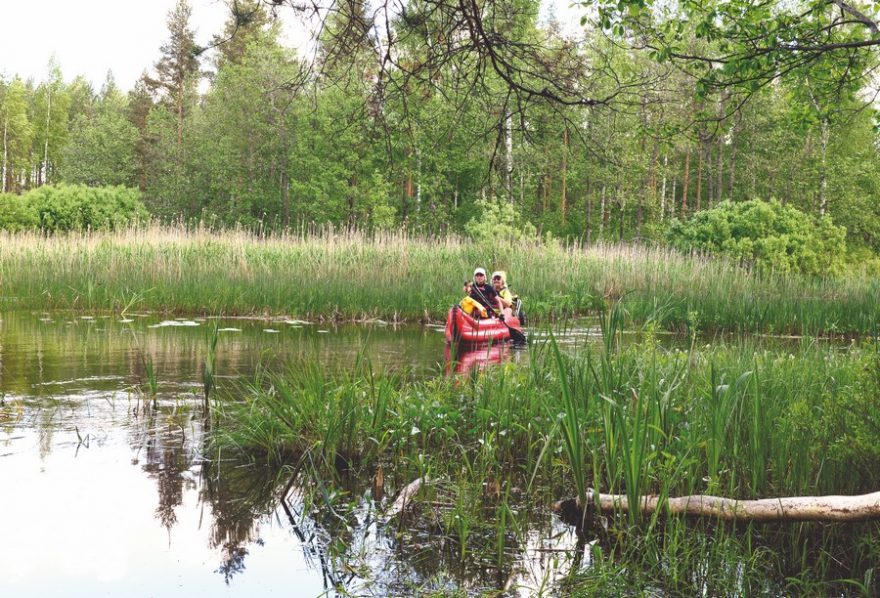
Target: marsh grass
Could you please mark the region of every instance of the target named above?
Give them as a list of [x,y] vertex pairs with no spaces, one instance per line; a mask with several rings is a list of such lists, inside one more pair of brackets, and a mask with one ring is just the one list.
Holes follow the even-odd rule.
[[148,394],[148,398],[152,401],[152,405],[155,410],[158,404],[158,375],[154,364],[152,358],[147,356],[142,353],[141,356],[142,365],[144,369]]
[[219,340],[219,331],[220,319],[216,318],[206,334],[206,339],[205,354],[203,363],[202,374],[204,401],[206,412],[210,409],[210,396],[212,391],[216,385],[216,374],[217,348]]
[[[530,347],[528,368],[509,363],[465,377],[422,380],[373,371],[364,359],[352,371],[332,375],[318,365],[298,365],[215,402],[218,422],[212,441],[221,447],[275,461],[308,454],[312,479],[322,480],[321,501],[343,512],[348,498],[331,491],[342,469],[370,478],[377,466],[394,473],[398,486],[423,475],[437,481],[424,487],[408,525],[426,529],[455,546],[458,558],[499,565],[522,549],[534,510],[571,494],[589,499],[589,489],[627,494],[631,501],[642,494],[668,496],[714,492],[737,498],[863,493],[880,486],[880,376],[874,343],[839,345],[806,340],[780,348],[752,340],[667,350],[647,336],[636,344],[620,343],[628,313],[618,304],[602,316],[602,347],[558,347],[552,340]],[[725,526],[712,521],[693,523],[659,513],[646,518],[636,513],[613,516],[585,533],[598,533],[599,560],[591,574],[574,582],[579,588],[601,587],[623,562],[629,583],[678,593],[758,593],[821,588],[819,593],[869,581],[880,552],[877,523],[832,527],[798,524],[799,534],[786,526]]]
[[853,273],[845,278],[812,278],[751,272],[726,261],[684,256],[669,250],[631,246],[563,246],[555,244],[501,243],[489,247],[453,237],[431,238],[395,233],[376,235],[335,231],[286,233],[263,238],[243,231],[216,232],[203,228],[153,226],[112,232],[47,235],[0,233],[0,301],[8,307],[106,309],[129,313],[133,309],[194,314],[225,313],[231,315],[274,313],[309,318],[441,320],[452,303],[459,301],[460,285],[476,265],[507,270],[513,289],[526,299],[529,314],[538,319],[560,319],[596,311],[625,295],[629,314],[637,322],[653,321],[658,328],[811,334],[870,334],[877,331],[879,310],[876,300],[880,285],[876,277]]

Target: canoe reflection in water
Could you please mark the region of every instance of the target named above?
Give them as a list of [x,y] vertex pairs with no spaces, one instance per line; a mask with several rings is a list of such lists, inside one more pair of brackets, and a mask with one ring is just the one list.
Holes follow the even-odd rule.
[[445,345],[445,374],[450,375],[456,375],[467,374],[484,369],[491,364],[498,364],[508,360],[517,352],[512,343],[503,341],[501,342],[474,346],[450,344]]

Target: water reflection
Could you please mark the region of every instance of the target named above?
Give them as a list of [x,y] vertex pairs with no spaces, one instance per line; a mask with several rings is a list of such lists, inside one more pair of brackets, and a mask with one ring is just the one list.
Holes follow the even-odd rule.
[[[382,510],[405,482],[389,474],[387,497],[375,501],[369,480],[341,474],[330,490],[301,471],[294,479],[290,468],[272,469],[259,463],[234,461],[228,455],[207,453],[199,383],[209,322],[191,321],[197,325],[163,325],[159,317],[136,317],[125,323],[111,316],[85,320],[70,314],[5,313],[0,320],[0,479],[7,480],[2,497],[0,577],[6,595],[75,596],[130,593],[135,586],[146,595],[257,595],[294,589],[298,595],[354,592],[375,595],[397,595],[434,590],[502,588],[525,583],[521,556],[553,534],[572,539],[547,513],[528,525],[528,535],[505,541],[511,562],[500,569],[476,551],[463,561],[456,547],[430,526],[400,520],[382,521]],[[223,320],[217,363],[221,386],[252,377],[258,368],[301,360],[317,361],[328,367],[345,367],[361,354],[376,366],[430,373],[442,371],[443,332],[421,326],[393,331],[384,327],[329,327],[296,323]],[[158,392],[155,401],[147,396],[146,362],[155,365]],[[493,353],[486,361],[510,359],[507,353]]]
[[468,375],[484,369],[490,366],[509,360],[518,353],[511,342],[500,342],[498,343],[472,346],[466,345],[459,346],[447,344],[444,349],[445,371],[446,375]]

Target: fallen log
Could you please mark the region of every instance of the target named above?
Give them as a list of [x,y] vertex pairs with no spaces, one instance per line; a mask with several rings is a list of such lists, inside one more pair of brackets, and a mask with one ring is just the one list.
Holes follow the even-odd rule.
[[[744,522],[748,521],[763,522],[796,521],[846,522],[880,519],[880,491],[868,494],[852,496],[817,496],[787,497],[753,500],[740,500],[708,495],[693,495],[662,500],[657,496],[643,496],[638,499],[639,508],[643,514],[651,514],[659,509],[671,515],[681,515],[697,517],[710,517],[728,521]],[[588,495],[594,498],[588,506],[587,512],[593,509],[603,512],[628,512],[630,508],[626,495],[595,493],[590,489]],[[550,508],[570,522],[584,519],[584,510],[577,498],[555,502]]]
[[423,483],[427,483],[429,478],[418,478],[403,488],[394,502],[386,512],[384,517],[386,522],[404,511],[409,505],[413,497],[417,494]]

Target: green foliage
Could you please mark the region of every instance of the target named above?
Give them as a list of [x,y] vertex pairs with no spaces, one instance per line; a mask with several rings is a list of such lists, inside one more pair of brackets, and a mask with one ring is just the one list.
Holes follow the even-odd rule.
[[[530,509],[506,509],[507,489],[518,487],[523,504],[541,504],[576,492],[586,505],[594,491],[627,495],[631,506],[644,494],[659,498],[662,508],[652,514],[633,512],[593,518],[588,512],[586,531],[596,534],[592,555],[597,564],[579,571],[588,587],[564,595],[607,595],[627,594],[626,587],[656,587],[675,595],[691,595],[708,588],[711,595],[768,584],[826,583],[834,579],[865,579],[878,559],[874,525],[826,526],[815,542],[803,543],[811,528],[785,523],[779,536],[774,525],[729,526],[715,519],[693,520],[663,514],[662,503],[670,497],[714,492],[736,498],[863,493],[876,490],[878,478],[878,395],[877,356],[873,346],[840,348],[832,344],[805,342],[797,346],[781,346],[775,341],[744,339],[676,350],[651,342],[623,342],[623,308],[617,303],[604,321],[602,342],[561,349],[551,342],[536,342],[529,348],[529,364],[494,367],[466,378],[415,379],[356,368],[347,373],[329,373],[315,363],[298,364],[281,374],[272,374],[216,405],[215,448],[290,463],[290,455],[309,455],[313,475],[334,488],[338,483],[336,462],[340,456],[361,476],[382,464],[406,481],[430,472],[431,489],[414,497],[413,509],[428,505],[441,515],[432,521],[434,532],[456,543],[461,559],[480,550],[482,536],[502,543],[501,534],[487,535],[486,524],[523,530]],[[638,563],[631,575],[605,569],[620,563]],[[603,559],[604,550],[614,550],[614,558]]]
[[135,145],[138,135],[137,129],[127,118],[125,112],[125,99],[110,79],[103,92],[96,108],[92,114],[78,114],[72,121],[69,140],[62,151],[62,164],[59,170],[64,182],[85,184],[91,186],[114,185],[130,185],[134,181],[135,169]]
[[688,221],[674,221],[667,235],[671,244],[684,251],[702,251],[717,255],[725,255],[741,261],[779,272],[791,272],[807,274],[838,273],[842,267],[845,250],[845,229],[834,225],[828,216],[814,220],[796,208],[773,201],[752,200],[738,203],[727,201],[721,203],[713,209],[701,212]]
[[478,241],[491,243],[497,241],[519,241],[535,239],[537,235],[536,227],[525,220],[512,203],[501,200],[477,200],[476,205],[480,215],[471,219],[464,227],[469,236]]
[[119,186],[115,187],[92,188],[81,185],[58,184],[46,186],[30,191],[22,197],[22,201],[37,215],[37,228],[49,232],[99,230],[111,230],[146,220],[149,216],[137,190]]
[[39,220],[36,212],[30,204],[23,200],[21,196],[0,193],[0,230],[14,232],[31,230],[37,227]]

